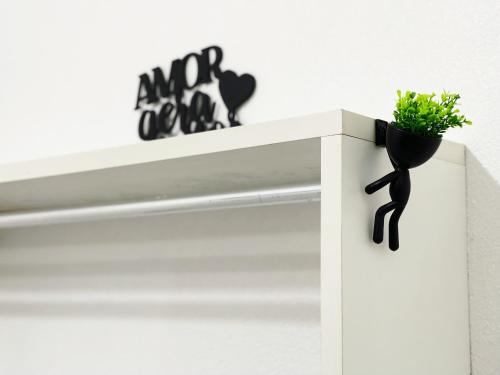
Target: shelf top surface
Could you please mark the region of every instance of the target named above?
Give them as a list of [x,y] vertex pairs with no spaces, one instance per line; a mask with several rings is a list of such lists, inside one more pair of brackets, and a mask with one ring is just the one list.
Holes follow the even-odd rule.
[[[188,135],[95,151],[24,162],[0,165],[0,211],[14,211],[124,202],[148,199],[161,199],[202,194],[222,193],[234,190],[315,183],[320,181],[320,137],[342,134],[374,142],[374,120],[348,111],[338,110],[294,118]],[[464,149],[462,145],[444,141],[435,157],[459,164],[464,164]]]
[[141,141],[136,144],[41,159],[0,165],[0,183],[53,176],[126,166],[214,153],[273,144],[337,134],[341,134],[341,111],[329,112],[282,120],[223,129],[150,141]]

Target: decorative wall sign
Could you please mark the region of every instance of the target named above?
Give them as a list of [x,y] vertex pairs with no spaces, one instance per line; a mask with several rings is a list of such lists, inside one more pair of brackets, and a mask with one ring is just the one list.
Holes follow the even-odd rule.
[[[212,46],[202,50],[201,53],[189,53],[182,59],[175,59],[171,64],[168,80],[160,67],[152,68],[152,74],[144,73],[139,76],[139,85],[135,110],[141,110],[139,122],[139,136],[144,140],[151,140],[181,134],[187,134],[241,125],[237,117],[237,111],[252,95],[255,90],[256,84],[254,77],[249,74],[239,75],[230,70],[221,71],[221,65],[223,54],[221,47]],[[218,81],[218,90],[227,111],[227,124],[217,119],[218,109],[217,105],[207,93],[200,91],[201,86],[207,88],[213,83],[214,79]],[[189,68],[195,66],[194,72]]]

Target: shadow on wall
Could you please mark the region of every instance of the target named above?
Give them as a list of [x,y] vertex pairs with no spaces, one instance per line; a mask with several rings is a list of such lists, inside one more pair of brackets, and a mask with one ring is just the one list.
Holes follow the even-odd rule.
[[473,374],[488,375],[500,374],[500,187],[498,183],[468,149],[466,154],[467,174],[467,196],[469,271],[470,305],[471,340],[472,362]]
[[319,324],[319,203],[238,209],[75,224],[59,225],[3,231],[0,240],[0,317],[75,318],[149,318],[169,320],[187,319],[192,320],[241,320],[306,323]]

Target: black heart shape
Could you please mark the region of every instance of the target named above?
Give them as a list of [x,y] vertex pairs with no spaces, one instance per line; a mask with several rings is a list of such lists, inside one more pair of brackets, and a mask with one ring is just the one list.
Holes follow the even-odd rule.
[[250,98],[254,91],[256,86],[255,78],[249,74],[244,74],[239,76],[233,71],[228,70],[221,73],[219,77],[219,90],[224,103],[226,106],[229,112],[234,114],[238,107]]

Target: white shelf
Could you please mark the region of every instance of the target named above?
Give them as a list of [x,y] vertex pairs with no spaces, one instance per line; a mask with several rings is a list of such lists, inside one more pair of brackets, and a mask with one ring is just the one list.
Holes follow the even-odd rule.
[[[412,195],[400,221],[400,250],[395,253],[371,241],[374,212],[389,200],[387,189],[368,197],[363,187],[392,170],[385,149],[374,147],[374,119],[341,110],[290,119],[209,132],[98,151],[0,166],[0,268],[0,305],[15,317],[30,315],[32,327],[14,326],[11,317],[0,318],[0,328],[7,333],[0,340],[0,352],[20,355],[25,362],[35,363],[34,372],[69,373],[76,365],[82,373],[122,373],[134,368],[147,373],[287,374],[344,375],[370,374],[441,375],[468,375],[469,357],[464,146],[444,141],[433,159],[412,171]],[[174,215],[162,214],[195,208],[235,208]],[[31,351],[28,338],[43,337],[43,344]],[[271,198],[273,204],[284,200],[300,204],[261,206]],[[24,228],[10,228],[41,223],[58,224]],[[142,213],[162,213],[156,216],[136,217]],[[73,223],[98,218],[106,220]],[[17,369],[17,361],[8,362]]]
[[[320,180],[320,139],[325,136],[342,134],[370,141],[374,140],[373,120],[344,110],[340,110],[296,118],[171,138],[128,146],[26,162],[0,165],[0,211],[15,211],[83,206],[157,199],[166,199],[295,185],[317,184]],[[449,142],[444,142],[435,158],[463,164],[463,146]]]

